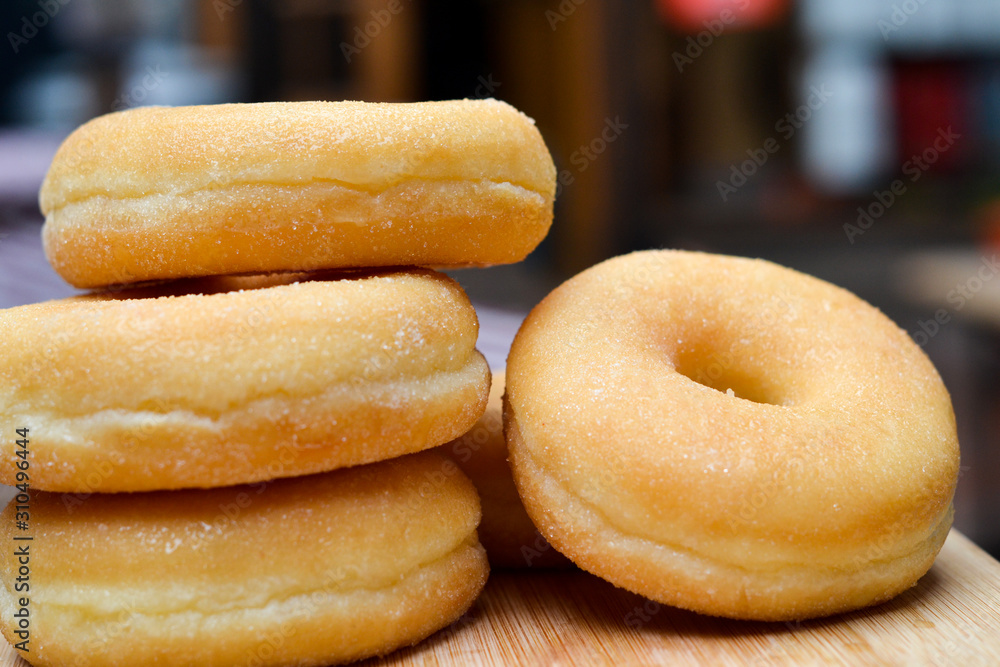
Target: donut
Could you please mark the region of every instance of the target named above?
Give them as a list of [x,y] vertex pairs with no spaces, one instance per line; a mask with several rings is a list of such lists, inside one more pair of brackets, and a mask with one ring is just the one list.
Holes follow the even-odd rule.
[[437,449],[438,453],[452,460],[472,481],[480,496],[482,512],[478,533],[492,567],[509,569],[534,567],[539,568],[567,567],[572,564],[543,538],[526,513],[513,480],[507,460],[507,447],[503,432],[502,417],[502,397],[504,390],[504,370],[492,370],[492,383],[486,410],[483,415],[467,433]]
[[[3,547],[0,628],[12,646],[24,640],[15,612],[26,607],[31,619],[21,657],[39,666],[230,665],[327,665],[385,653],[418,641],[455,620],[469,608],[485,584],[489,565],[475,534],[480,510],[475,490],[463,474],[442,475],[446,460],[426,452],[367,466],[259,484],[218,489],[95,495],[80,506],[66,506],[58,494],[31,492],[30,503],[32,541],[15,541],[15,500],[5,508],[0,529]],[[29,589],[17,589],[18,548],[28,549]]]
[[[37,489],[81,494],[231,485],[322,471],[381,460],[441,445],[468,430],[485,409],[490,380],[487,362],[475,348],[479,322],[467,297],[455,281],[427,269],[405,271],[345,273],[321,277],[287,274],[268,277],[230,277],[69,298],[0,311],[0,336],[7,350],[0,371],[0,429],[29,428],[31,447],[31,484]],[[12,484],[16,477],[16,446],[10,438],[1,440],[0,482]]]
[[556,167],[533,121],[505,103],[490,99],[415,103],[311,102],[238,104],[171,108],[145,107],[100,116],[75,130],[58,149],[40,192],[45,253],[56,272],[76,287],[87,287],[206,275],[407,265],[442,266],[492,265],[520,261],[545,237],[552,220]]
[[514,478],[529,515],[552,545],[585,570],[652,600],[705,614],[739,619],[794,620],[833,614],[883,602],[910,587],[929,569],[951,526],[959,457],[955,422],[949,395],[931,362],[908,336],[879,311],[843,289],[765,261],[681,251],[644,251],[608,260],[565,282],[533,309],[515,337],[508,359],[504,420]]

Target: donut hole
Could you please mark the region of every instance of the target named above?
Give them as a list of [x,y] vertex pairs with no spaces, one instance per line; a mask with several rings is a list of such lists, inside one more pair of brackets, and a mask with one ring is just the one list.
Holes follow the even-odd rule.
[[675,362],[675,371],[697,383],[733,397],[764,404],[780,405],[785,402],[775,389],[760,374],[741,366],[739,358],[730,351],[698,349],[688,349],[678,353]]

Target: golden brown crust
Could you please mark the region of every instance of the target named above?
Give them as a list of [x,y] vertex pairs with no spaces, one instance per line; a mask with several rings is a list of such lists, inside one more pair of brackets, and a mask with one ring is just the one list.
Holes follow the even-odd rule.
[[[484,411],[490,382],[486,362],[474,348],[479,326],[468,298],[455,282],[430,270],[350,274],[322,281],[290,276],[221,279],[183,284],[190,294],[152,298],[159,288],[77,297],[0,311],[0,334],[10,350],[0,371],[0,424],[4,428],[30,428],[32,484],[38,489],[81,493],[220,486],[309,473],[375,461],[439,445],[467,430]],[[0,480],[11,484],[16,472],[14,444],[8,440],[4,446]]]
[[556,168],[532,120],[496,99],[404,104],[373,104],[358,102],[315,102],[242,104],[173,108],[146,107],[102,116],[80,127],[59,149],[41,189],[40,204],[47,221],[42,234],[47,256],[57,272],[77,287],[94,287],[148,280],[220,274],[413,264],[451,266],[509,263],[523,259],[545,237],[552,220]]
[[610,260],[575,277],[549,295],[525,321],[508,356],[506,433],[515,479],[530,516],[551,543],[581,566],[621,586],[666,603],[713,615],[775,620],[830,614],[880,602],[912,585],[928,569],[947,534],[958,467],[958,444],[950,399],[932,364],[907,335],[878,311],[842,289],[767,262],[676,251],[643,252]]
[[491,565],[497,568],[518,568],[533,567],[550,568],[571,566],[570,562],[546,542],[526,513],[513,480],[507,460],[508,454],[503,432],[502,409],[505,375],[502,369],[492,371],[493,379],[486,411],[469,431],[462,436],[440,447],[436,451],[454,461],[471,480],[479,492],[482,508],[482,518],[478,531],[480,541],[486,549]]
[[[136,494],[95,495],[81,505],[67,504],[59,494],[33,493],[31,500],[31,663],[39,665],[121,666],[145,664],[256,665],[324,665],[387,652],[421,639],[456,619],[470,606],[485,583],[488,570],[485,554],[475,538],[480,509],[474,487],[460,472],[442,474],[446,461],[429,452],[353,469],[241,487]],[[3,633],[11,641],[14,604],[20,595],[14,588],[13,504],[3,513],[0,603]]]

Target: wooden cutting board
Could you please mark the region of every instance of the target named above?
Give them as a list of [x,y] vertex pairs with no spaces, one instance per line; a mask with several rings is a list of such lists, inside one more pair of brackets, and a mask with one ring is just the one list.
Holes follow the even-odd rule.
[[[912,589],[880,607],[835,617],[800,623],[741,622],[707,617],[658,605],[580,571],[554,572],[494,572],[479,602],[462,619],[418,645],[360,665],[426,665],[714,665],[753,666],[788,665],[959,665],[963,667],[994,667],[1000,664],[1000,564],[959,533],[953,530],[931,571]],[[0,646],[0,667],[26,667],[9,645]]]

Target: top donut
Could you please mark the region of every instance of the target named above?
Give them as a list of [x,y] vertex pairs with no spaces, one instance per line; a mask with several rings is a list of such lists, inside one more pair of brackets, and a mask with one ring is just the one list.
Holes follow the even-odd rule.
[[506,103],[490,99],[400,104],[349,102],[302,102],[135,109],[97,117],[70,134],[57,153],[40,191],[45,251],[56,272],[77,288],[207,275],[406,265],[455,267],[519,262],[545,237],[552,220],[556,170],[535,122]]

